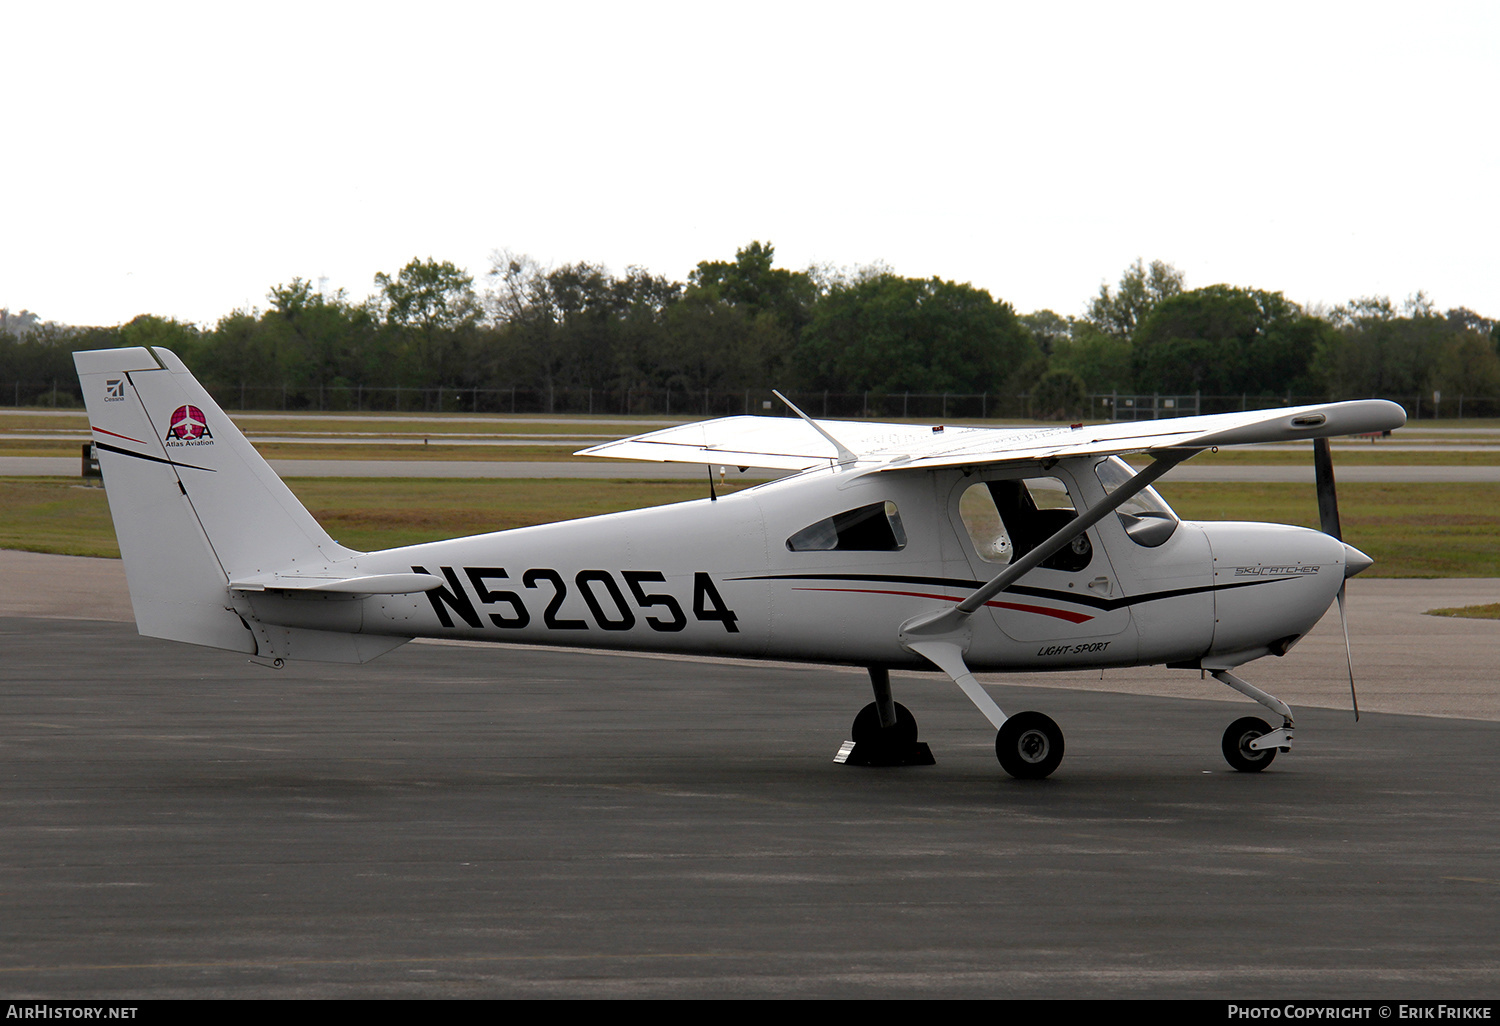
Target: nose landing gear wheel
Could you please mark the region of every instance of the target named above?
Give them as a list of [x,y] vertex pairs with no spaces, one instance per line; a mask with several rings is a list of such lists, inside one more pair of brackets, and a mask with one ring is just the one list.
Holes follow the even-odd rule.
[[1062,732],[1052,719],[1038,712],[1022,712],[1006,720],[997,733],[996,751],[999,762],[1008,774],[1019,779],[1042,779],[1054,772],[1063,758],[1064,745]]
[[1248,747],[1251,741],[1271,732],[1271,726],[1257,717],[1245,717],[1235,721],[1227,728],[1222,740],[1222,751],[1228,763],[1237,771],[1251,773],[1261,771],[1273,761],[1277,748],[1269,748],[1257,751]]

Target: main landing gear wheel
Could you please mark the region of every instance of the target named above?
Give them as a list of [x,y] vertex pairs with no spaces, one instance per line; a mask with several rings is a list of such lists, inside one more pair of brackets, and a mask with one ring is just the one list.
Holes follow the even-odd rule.
[[1019,779],[1043,779],[1057,769],[1064,755],[1064,742],[1061,730],[1051,718],[1038,712],[1022,712],[1007,719],[997,732],[996,751],[999,762],[1008,774]]
[[933,765],[935,761],[927,744],[917,741],[918,731],[916,720],[907,708],[895,702],[896,722],[890,729],[881,727],[877,704],[871,703],[862,709],[855,719],[852,728],[852,740],[844,745],[835,761],[852,765],[873,766],[904,766]]
[[851,739],[857,743],[910,745],[918,739],[918,728],[914,717],[906,707],[899,703],[893,703],[896,714],[896,724],[890,728],[882,728],[877,705],[872,702],[864,707],[856,716],[851,729]]
[[1271,732],[1270,725],[1257,717],[1244,717],[1233,722],[1224,733],[1222,741],[1222,751],[1229,764],[1237,771],[1251,773],[1260,771],[1270,765],[1277,753],[1275,747],[1257,751],[1248,747],[1251,741]]

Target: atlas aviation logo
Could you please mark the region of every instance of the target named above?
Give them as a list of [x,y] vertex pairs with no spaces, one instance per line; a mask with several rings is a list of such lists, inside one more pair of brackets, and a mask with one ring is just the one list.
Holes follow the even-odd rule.
[[183,405],[173,412],[166,438],[166,445],[211,445],[214,437],[208,427],[206,417],[198,407],[190,405]]

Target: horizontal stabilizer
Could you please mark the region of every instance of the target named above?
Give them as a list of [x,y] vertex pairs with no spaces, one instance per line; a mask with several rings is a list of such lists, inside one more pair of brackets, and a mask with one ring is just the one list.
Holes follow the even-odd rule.
[[344,578],[272,574],[234,580],[229,583],[229,588],[240,591],[259,592],[271,590],[328,594],[369,595],[393,595],[417,593],[435,589],[442,584],[442,579],[431,574],[405,573],[370,575]]

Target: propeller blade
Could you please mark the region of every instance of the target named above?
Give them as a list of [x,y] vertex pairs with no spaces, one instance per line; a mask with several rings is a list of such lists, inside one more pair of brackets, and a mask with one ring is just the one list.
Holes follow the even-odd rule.
[[1321,531],[1342,541],[1329,439],[1325,437],[1314,439],[1315,472]]
[[1346,647],[1346,653],[1351,693],[1351,700],[1355,719],[1358,723],[1359,715],[1352,663],[1352,648],[1350,643],[1345,606],[1346,583],[1341,585],[1337,594],[1337,599]]
[[[1314,439],[1315,473],[1321,530],[1336,539],[1342,541],[1330,444],[1326,436]],[[1357,723],[1359,715],[1352,663],[1352,648],[1349,637],[1345,603],[1347,578],[1368,567],[1372,562],[1368,557],[1346,544],[1345,580],[1337,591],[1337,599],[1344,636],[1353,710]]]

